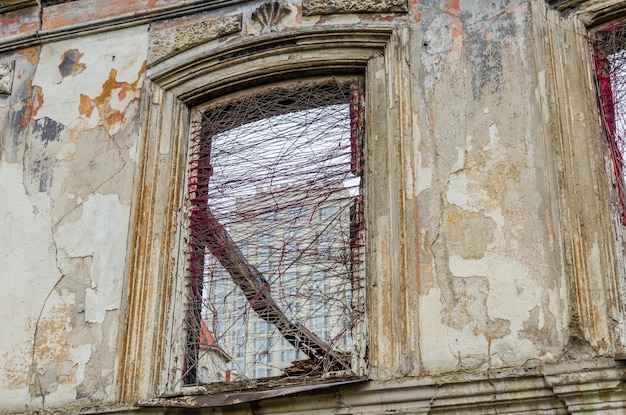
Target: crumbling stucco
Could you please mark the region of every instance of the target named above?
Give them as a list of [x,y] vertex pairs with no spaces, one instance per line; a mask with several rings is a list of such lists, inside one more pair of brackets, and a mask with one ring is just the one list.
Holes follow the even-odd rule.
[[[286,78],[350,71],[366,74],[368,199],[367,274],[368,346],[362,348],[367,386],[318,400],[324,411],[371,413],[378,411],[411,413],[429,408],[442,414],[467,410],[532,412],[550,408],[557,412],[623,410],[622,372],[611,358],[622,351],[622,319],[613,253],[616,235],[608,217],[611,189],[603,173],[604,156],[591,79],[585,65],[587,34],[583,26],[545,9],[545,1],[393,0],[284,0],[283,20],[259,18],[259,1],[221,6],[214,2],[130,1],[80,0],[39,9],[34,1],[0,13],[0,66],[0,232],[2,289],[0,293],[0,412],[81,410],[89,406],[107,408],[180,391],[180,373],[181,325],[184,291],[184,265],[177,261],[184,246],[182,190],[186,173],[188,111],[204,99],[205,89],[230,92]],[[311,400],[294,397],[276,411],[310,411]]]
[[353,13],[370,12],[374,13],[397,12],[408,12],[407,0],[363,0],[359,1],[351,0],[303,0],[302,5],[303,15],[307,16],[314,15],[327,15],[341,13]]
[[179,25],[162,27],[156,26],[151,28],[150,37],[150,42],[148,52],[148,63],[152,65],[168,57],[173,56],[183,51],[206,42],[231,34],[236,33],[242,30],[242,14],[223,17],[212,17],[199,22],[185,23]]
[[14,62],[4,62],[0,64],[0,94],[10,94],[12,89],[14,68]]
[[138,104],[145,65],[140,52],[124,48],[118,51],[114,46],[132,37],[144,45],[148,42],[145,30],[130,29],[111,36],[104,42],[94,42],[88,38],[62,42],[22,51],[16,57],[16,84],[8,101],[8,116],[1,155],[0,186],[3,196],[0,213],[4,223],[0,239],[10,250],[0,261],[10,285],[2,294],[1,303],[19,302],[3,319],[13,336],[3,336],[2,351],[3,363],[0,392],[0,412],[17,396],[26,408],[44,409],[73,401],[96,402],[112,401],[116,398],[115,374],[120,313],[132,190],[134,148],[138,130]]
[[[536,364],[539,358],[551,361],[564,354],[567,301],[563,299],[565,283],[556,266],[559,257],[552,244],[550,214],[546,201],[553,190],[536,178],[550,171],[546,160],[540,157],[546,145],[535,131],[538,125],[532,121],[538,104],[531,92],[539,80],[532,77],[535,71],[525,57],[532,53],[524,40],[530,31],[529,7],[521,2],[499,2],[498,13],[490,13],[488,8],[451,1],[446,3],[447,14],[425,9],[422,21],[426,28],[422,40],[424,91],[428,113],[422,122],[429,132],[420,134],[421,170],[427,173],[428,181],[421,185],[418,199],[422,256],[420,291],[425,294],[420,304],[421,325],[430,335],[420,337],[422,355],[426,370],[484,369],[512,365]],[[550,342],[539,339],[550,331]],[[437,344],[447,344],[443,351]]]

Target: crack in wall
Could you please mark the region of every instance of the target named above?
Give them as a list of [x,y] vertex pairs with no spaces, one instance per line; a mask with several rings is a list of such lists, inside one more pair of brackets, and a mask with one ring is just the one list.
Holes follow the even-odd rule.
[[[119,174],[125,169],[127,163],[123,163],[125,164],[117,170],[110,176],[99,184],[89,192],[89,195],[94,195],[104,186],[110,182]],[[55,227],[61,224],[65,218],[71,214],[79,208],[82,208],[84,204],[90,198],[88,197],[82,200],[69,210],[60,217],[53,225]]]

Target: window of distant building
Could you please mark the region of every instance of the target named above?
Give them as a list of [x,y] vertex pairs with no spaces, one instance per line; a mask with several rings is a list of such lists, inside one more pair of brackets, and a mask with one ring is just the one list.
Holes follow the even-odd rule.
[[626,23],[619,23],[595,32],[594,47],[594,57],[595,71],[601,115],[610,151],[614,173],[614,181],[620,206],[622,222],[626,223],[626,174],[624,160],[624,155],[626,151]]
[[[330,78],[300,83],[279,85],[248,93],[242,93],[202,107],[197,111],[189,159],[189,218],[186,330],[186,346],[183,379],[187,386],[227,377],[207,374],[226,372],[241,381],[276,376],[317,376],[330,372],[353,373],[353,334],[364,323],[363,210],[362,144],[363,136],[363,90],[359,79]],[[215,343],[212,348],[202,348],[202,327],[206,324]],[[206,353],[219,353],[220,358],[208,359]],[[224,359],[225,354],[225,350],[237,359]]]

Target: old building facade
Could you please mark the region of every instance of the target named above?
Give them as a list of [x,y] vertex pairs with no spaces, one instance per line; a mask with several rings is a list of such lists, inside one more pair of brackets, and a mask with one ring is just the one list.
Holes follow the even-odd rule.
[[[597,100],[591,44],[598,29],[626,19],[625,0],[284,0],[280,1],[188,0],[0,0],[0,247],[0,413],[238,414],[283,413],[347,414],[626,413],[624,382],[626,270],[620,191]],[[343,274],[351,283],[344,309],[353,314],[357,303],[365,311],[341,330],[352,350],[332,348],[332,340],[318,338],[303,324],[282,321],[270,294],[282,280],[263,277],[228,240],[225,226],[202,238],[201,255],[215,254],[233,280],[246,299],[242,305],[273,324],[295,349],[306,343],[313,363],[325,360],[324,372],[250,383],[223,377],[224,382],[203,382],[194,365],[198,357],[189,317],[205,316],[203,309],[190,310],[191,299],[207,299],[190,276],[190,240],[196,238],[194,214],[199,215],[194,199],[213,173],[194,166],[194,121],[210,107],[231,108],[242,97],[267,97],[269,92],[329,83],[358,85],[359,103],[347,95],[353,175],[362,177],[358,203],[350,198],[349,255],[359,248],[359,280],[351,267]],[[203,334],[223,366],[231,363],[217,332]],[[262,113],[285,103],[257,100]],[[356,211],[363,220],[356,234],[353,225]],[[233,115],[234,124],[258,120]],[[215,246],[232,247],[220,255]]]

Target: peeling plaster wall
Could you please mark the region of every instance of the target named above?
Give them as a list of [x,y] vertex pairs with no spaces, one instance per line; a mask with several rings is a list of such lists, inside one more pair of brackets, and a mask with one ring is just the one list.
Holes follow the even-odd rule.
[[[553,390],[576,383],[566,375],[606,364],[622,347],[614,251],[615,238],[608,215],[611,191],[603,163],[605,156],[586,59],[584,28],[575,19],[547,10],[543,0],[506,0],[288,1],[279,20],[251,18],[261,1],[224,2],[224,8],[187,0],[173,13],[169,1],[123,1],[107,9],[101,0],[84,0],[49,6],[40,14],[34,5],[0,14],[0,40],[41,29],[44,39],[0,49],[0,63],[15,61],[11,94],[0,94],[0,282],[0,412],[129,403],[168,390],[163,384],[180,369],[144,357],[171,346],[157,327],[169,334],[172,306],[158,282],[174,280],[170,259],[175,253],[163,233],[168,224],[148,216],[177,210],[178,196],[169,193],[184,175],[184,155],[176,152],[176,129],[187,120],[162,112],[158,105],[180,99],[180,90],[206,75],[201,71],[169,81],[167,72],[232,48],[205,68],[209,73],[257,51],[235,49],[255,39],[308,30],[322,37],[325,30],[384,27],[391,33],[387,44],[369,63],[367,93],[372,105],[367,150],[383,162],[367,164],[370,199],[378,209],[368,213],[369,376],[377,392],[395,379],[415,381],[413,392],[426,385],[468,381],[466,398],[480,389],[490,403],[492,382],[471,384],[478,377],[489,378],[493,373],[532,374],[536,390]],[[134,373],[148,373],[150,380],[125,393],[117,372],[120,366],[127,383],[134,383]],[[92,23],[102,30],[117,16],[126,20],[107,31],[79,32]],[[617,389],[622,371],[612,368],[606,388]],[[271,63],[272,50],[240,66]],[[66,39],[53,35],[67,25],[78,29]],[[294,46],[287,60],[311,59]],[[132,215],[135,199],[152,209]],[[146,323],[122,319],[125,315],[150,317]],[[429,390],[425,405],[433,405],[438,393]],[[134,368],[135,361],[155,363],[147,368]],[[554,397],[554,409],[569,400]],[[132,285],[146,274],[148,283]]]
[[420,21],[424,33],[413,42],[421,67],[415,71],[426,113],[416,113],[420,130],[416,176],[420,185],[414,196],[418,199],[421,267],[420,328],[420,342],[424,367],[427,372],[451,372],[461,370],[486,370],[502,367],[523,365],[534,359],[550,362],[558,358],[567,342],[567,283],[559,267],[559,250],[555,245],[551,205],[556,202],[546,178],[551,173],[548,164],[555,162],[545,153],[548,137],[536,119],[541,104],[537,89],[539,81],[534,63],[535,40],[532,36],[531,10],[528,2],[502,1],[485,4],[468,1],[449,1],[443,5],[444,12],[431,1]]
[[138,109],[146,58],[147,32],[145,25],[108,33],[104,36],[86,36],[23,50],[6,57],[16,61],[13,94],[0,97],[0,122],[2,133],[0,144],[0,216],[2,223],[0,230],[0,272],[3,288],[0,292],[2,331],[0,338],[0,411],[14,408],[39,410],[69,403],[88,403],[115,402],[120,321],[125,275],[130,217],[140,123]]

